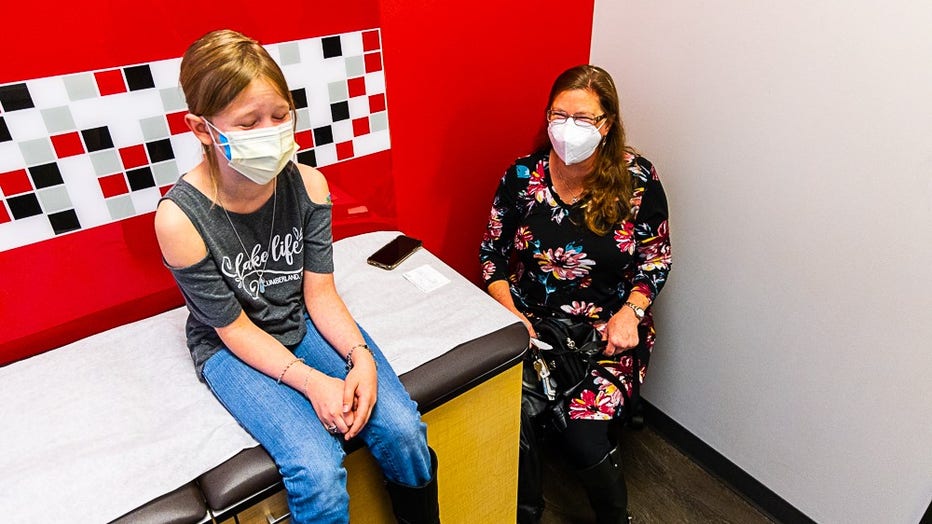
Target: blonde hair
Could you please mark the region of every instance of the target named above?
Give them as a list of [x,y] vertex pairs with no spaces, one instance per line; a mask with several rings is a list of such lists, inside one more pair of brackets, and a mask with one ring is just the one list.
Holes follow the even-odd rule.
[[[267,81],[277,93],[288,102],[291,112],[295,109],[292,96],[280,67],[257,41],[233,30],[226,29],[209,32],[191,44],[184,54],[181,62],[179,79],[190,114],[206,117],[213,116],[227,107],[254,79],[261,78]],[[202,144],[211,179],[216,187],[219,176],[219,167],[211,145]]]
[[551,109],[555,98],[562,93],[571,90],[587,90],[596,96],[607,117],[606,122],[611,127],[595,153],[594,169],[586,178],[586,186],[588,190],[588,201],[584,208],[584,220],[587,227],[600,236],[606,234],[629,216],[633,187],[631,177],[627,170],[628,166],[626,155],[635,153],[625,144],[625,134],[620,114],[619,99],[615,85],[611,77],[605,70],[593,65],[581,65],[566,70],[555,80],[548,99],[547,109]]

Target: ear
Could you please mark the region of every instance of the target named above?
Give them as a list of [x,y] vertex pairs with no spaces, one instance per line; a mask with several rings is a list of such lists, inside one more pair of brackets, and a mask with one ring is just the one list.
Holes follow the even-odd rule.
[[604,138],[609,132],[610,131],[613,124],[613,119],[611,118],[607,118],[604,124],[599,130],[603,137]]
[[213,144],[212,137],[208,129],[207,125],[202,117],[189,113],[185,115],[185,122],[188,127],[194,134],[202,144],[209,146]]

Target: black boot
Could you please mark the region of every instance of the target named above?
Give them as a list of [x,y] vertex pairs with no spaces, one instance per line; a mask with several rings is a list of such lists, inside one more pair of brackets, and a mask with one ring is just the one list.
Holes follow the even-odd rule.
[[544,509],[541,466],[541,462],[539,454],[540,443],[534,421],[525,406],[526,396],[522,401],[520,427],[518,479],[517,508],[517,524],[536,524],[540,522]]
[[596,523],[601,524],[626,524],[630,521],[627,512],[627,491],[621,467],[620,452],[617,445],[596,465],[577,471],[579,477],[596,515]]
[[429,449],[431,460],[431,480],[423,486],[413,488],[386,480],[386,486],[392,505],[394,515],[399,524],[440,524],[438,498],[437,475],[437,457],[433,450]]

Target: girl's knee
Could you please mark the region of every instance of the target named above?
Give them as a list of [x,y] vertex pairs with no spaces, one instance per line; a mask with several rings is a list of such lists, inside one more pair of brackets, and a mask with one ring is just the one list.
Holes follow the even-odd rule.
[[391,433],[389,436],[391,446],[398,449],[400,454],[424,453],[427,447],[426,426],[418,413],[414,410],[413,414],[409,413],[401,417],[395,418]]

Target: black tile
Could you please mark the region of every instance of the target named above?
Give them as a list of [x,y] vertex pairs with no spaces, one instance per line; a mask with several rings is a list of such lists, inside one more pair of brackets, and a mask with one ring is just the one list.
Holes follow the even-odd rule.
[[0,115],[0,142],[4,142],[12,140],[12,137],[9,130],[4,118]]
[[52,163],[40,165],[27,168],[31,177],[35,188],[39,189],[63,184],[63,179],[57,163]]
[[345,102],[340,102],[331,104],[331,108],[332,120],[335,122],[348,119],[349,117],[349,111],[348,102],[344,101]]
[[126,172],[131,190],[134,191],[156,186],[150,167],[144,167]]
[[24,195],[8,198],[7,202],[14,219],[20,219],[41,214],[42,212],[38,199],[34,193],[30,193]]
[[333,141],[333,135],[331,126],[325,126],[313,130],[314,138],[314,144],[317,146],[332,143]]
[[0,103],[4,110],[8,112],[23,109],[27,109],[35,107],[27,87],[24,83],[10,85],[0,86]]
[[323,57],[326,58],[337,57],[342,55],[340,36],[330,36],[322,39]]
[[55,234],[60,234],[80,229],[82,227],[74,210],[70,209],[62,212],[54,213],[49,215],[48,218]]
[[83,130],[81,132],[83,138],[88,152],[96,151],[113,148],[114,146],[109,130],[106,126],[91,129]]
[[292,90],[291,92],[294,103],[296,109],[300,109],[305,108],[308,106],[306,90],[303,88]]
[[144,65],[128,67],[123,69],[130,92],[131,91],[146,89],[155,87],[149,64]]
[[305,151],[299,152],[297,155],[298,162],[302,164],[308,165],[313,167],[317,167],[316,155],[315,151],[313,149]]
[[151,163],[154,163],[175,158],[171,144],[170,139],[164,139],[162,140],[146,143],[146,147]]

